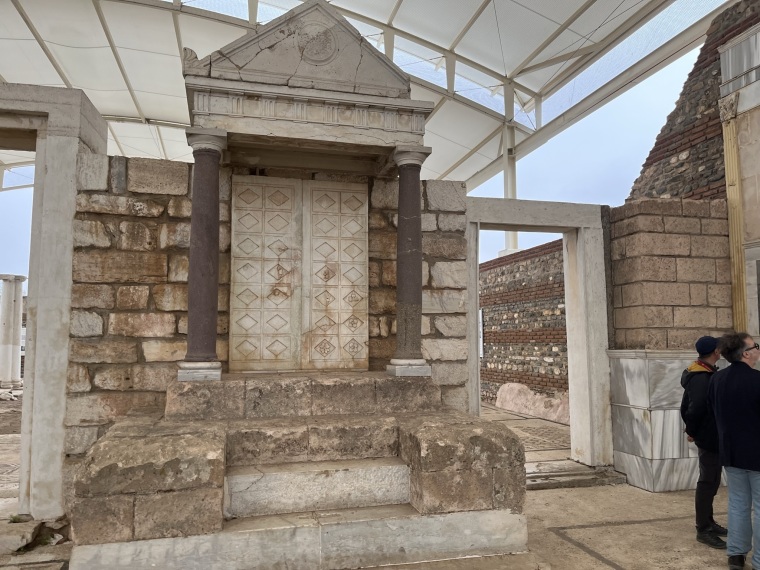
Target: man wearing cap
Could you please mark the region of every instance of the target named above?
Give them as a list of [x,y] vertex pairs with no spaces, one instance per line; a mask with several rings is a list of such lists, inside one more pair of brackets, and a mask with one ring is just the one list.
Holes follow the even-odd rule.
[[721,468],[719,459],[718,432],[712,410],[708,405],[708,389],[711,377],[717,370],[716,364],[720,356],[717,338],[705,336],[698,339],[695,345],[698,357],[682,374],[681,382],[684,392],[680,410],[689,440],[694,442],[698,448],[699,466],[699,477],[695,494],[697,541],[717,549],[726,549],[726,543],[719,537],[727,535],[727,529],[716,523],[713,518],[713,501],[721,482]]

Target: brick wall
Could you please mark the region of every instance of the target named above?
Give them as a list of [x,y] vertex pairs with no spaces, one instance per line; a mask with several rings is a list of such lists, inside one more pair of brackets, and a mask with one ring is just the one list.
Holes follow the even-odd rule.
[[670,114],[642,168],[641,174],[634,184],[630,195],[631,199],[646,197],[679,197],[697,199],[710,199],[725,196],[725,180],[722,129],[718,110],[719,88],[721,81],[718,47],[760,22],[760,2],[744,0],[724,12],[713,21],[697,60],[684,85],[674,111]]
[[483,400],[494,401],[499,387],[506,382],[525,384],[536,391],[545,392],[566,391],[568,386],[562,239],[480,264],[480,303],[483,313],[483,356],[481,360],[481,387]]
[[615,344],[616,349],[691,349],[696,338],[707,334],[720,335],[732,328],[731,287],[727,213],[725,199],[707,201],[672,199],[642,199],[611,209],[611,243]]

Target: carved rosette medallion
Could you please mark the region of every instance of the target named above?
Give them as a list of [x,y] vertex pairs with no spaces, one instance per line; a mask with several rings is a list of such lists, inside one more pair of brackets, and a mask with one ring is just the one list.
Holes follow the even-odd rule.
[[303,60],[313,65],[319,66],[328,64],[336,58],[339,52],[337,39],[333,31],[322,23],[316,22],[307,22],[298,30],[298,46],[301,51]]

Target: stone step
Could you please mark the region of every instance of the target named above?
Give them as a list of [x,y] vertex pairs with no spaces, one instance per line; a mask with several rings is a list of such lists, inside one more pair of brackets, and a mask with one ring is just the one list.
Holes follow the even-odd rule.
[[286,568],[293,570],[335,570],[525,552],[527,548],[527,527],[524,516],[498,510],[461,512],[423,516],[408,504],[358,509],[310,512],[247,518],[227,522],[222,532],[209,535],[78,546],[74,548],[70,565],[71,570],[162,568],[166,570],[202,569],[207,570],[272,570]]
[[227,426],[226,465],[230,467],[314,461],[334,461],[394,457],[398,455],[398,420],[394,417],[371,415],[338,415],[295,418],[287,418],[232,421]]
[[339,461],[323,461],[235,467],[228,469],[225,479],[225,518],[236,518],[317,510],[342,509],[409,503],[410,481],[409,468],[400,458],[386,458]]
[[441,389],[428,377],[405,378],[388,376],[385,372],[307,372],[296,374],[227,374],[219,381],[199,381],[173,382],[168,385],[165,413],[168,420],[219,420],[252,419],[352,414],[399,413],[429,411],[441,409]]
[[526,463],[526,489],[531,490],[537,490],[563,488],[574,488],[622,484],[626,484],[626,476],[609,468],[592,468],[567,459],[566,461],[558,461]]

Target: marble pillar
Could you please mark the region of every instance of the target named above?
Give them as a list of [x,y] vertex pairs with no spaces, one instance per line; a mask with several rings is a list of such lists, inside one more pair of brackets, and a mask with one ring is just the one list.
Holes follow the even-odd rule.
[[221,366],[216,353],[218,306],[219,254],[219,174],[222,153],[226,148],[226,132],[214,129],[189,128],[187,132],[188,142],[192,148],[195,161],[193,171],[192,192],[191,227],[188,284],[188,345],[186,357],[179,365],[178,379],[182,381],[191,380],[212,380],[221,378]]
[[12,349],[11,376],[11,388],[17,390],[22,388],[23,384],[21,372],[21,338],[23,315],[23,283],[27,278],[20,276],[16,276],[14,283],[14,313],[12,337],[13,344]]
[[14,309],[15,307],[14,299],[15,293],[15,276],[11,275],[0,275],[0,280],[2,283],[2,297],[0,297],[0,389],[11,389],[13,343],[13,328],[15,317]]
[[422,164],[431,151],[426,147],[397,147],[393,157],[399,171],[398,227],[397,248],[397,324],[396,351],[387,368],[388,373],[395,376],[431,376],[431,368],[423,358],[421,350],[422,273],[422,240],[421,217],[420,174]]

